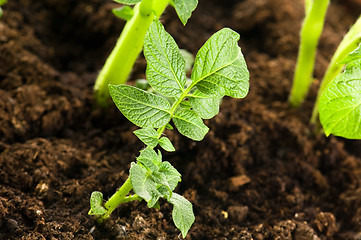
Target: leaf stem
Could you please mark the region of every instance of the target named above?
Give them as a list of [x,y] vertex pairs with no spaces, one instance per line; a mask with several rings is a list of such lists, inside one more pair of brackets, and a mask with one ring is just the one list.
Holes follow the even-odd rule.
[[[309,87],[312,82],[312,74],[313,74],[317,45],[323,28],[324,22],[325,17],[330,0],[317,0],[313,1],[311,6],[307,6],[305,19],[301,31],[301,39],[297,63],[290,96],[289,99],[291,106],[296,107],[300,106],[304,99],[309,89]],[[312,2],[310,1],[305,2],[309,5]]]
[[126,196],[132,189],[133,187],[131,183],[129,176],[128,178],[123,184],[112,196],[104,205],[104,208],[108,211],[96,220],[100,223],[109,218],[110,214],[116,209],[116,207],[122,203],[131,201],[138,200],[134,195],[132,196]]
[[341,42],[333,56],[331,60],[324,76],[321,82],[320,88],[319,88],[316,101],[313,110],[310,122],[314,124],[317,121],[318,113],[319,100],[323,91],[328,84],[339,74],[340,74],[345,64],[338,64],[342,59],[346,57],[349,53],[356,49],[358,45],[361,41],[361,15],[350,29]]
[[127,196],[125,197],[122,202],[123,203],[134,201],[142,201],[143,199],[136,194],[133,195],[129,196]]
[[[194,86],[198,83],[197,81],[193,81],[182,93],[178,99],[178,100],[174,102],[169,112],[170,114],[170,118],[171,120],[173,116],[178,107],[183,100],[185,98],[189,95],[188,94]],[[163,133],[166,128],[166,125],[170,123],[168,121],[166,124],[157,130],[158,134],[158,140],[162,135]]]
[[109,105],[109,98],[110,96],[108,88],[108,84],[122,84],[126,82],[136,60],[143,47],[144,38],[147,31],[154,18],[158,18],[162,14],[169,3],[169,0],[145,0],[135,5],[133,18],[127,22],[118,40],[115,47],[108,58],[96,81],[94,88],[95,96],[96,100],[99,105],[104,107]]
[[158,134],[158,139],[161,137],[166,127],[166,126],[169,122],[157,130]]

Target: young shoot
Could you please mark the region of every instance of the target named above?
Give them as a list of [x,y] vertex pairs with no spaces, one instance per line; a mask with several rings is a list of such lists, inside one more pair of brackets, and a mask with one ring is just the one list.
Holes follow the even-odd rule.
[[316,123],[317,119],[318,111],[318,107],[321,95],[325,88],[335,77],[341,73],[345,65],[345,64],[340,63],[342,59],[344,59],[348,54],[356,49],[358,45],[361,41],[361,17],[359,17],[355,23],[350,29],[343,39],[333,56],[328,67],[324,76],[321,82],[320,89],[319,87],[317,98],[314,106],[312,115],[311,119],[311,123]]
[[[198,0],[113,0],[119,3],[127,5],[122,8],[113,10],[113,13],[117,16],[127,21],[127,22],[117,42],[115,47],[109,56],[99,74],[94,87],[95,98],[99,106],[108,106],[110,96],[108,86],[110,84],[122,84],[126,82],[135,62],[143,47],[144,38],[147,31],[154,18],[159,18],[164,11],[168,4],[171,4],[175,9],[181,21],[185,25],[196,7],[198,3]],[[134,8],[129,7],[128,5],[135,5]]]
[[316,52],[317,45],[323,28],[324,22],[325,17],[330,0],[307,0],[305,6],[305,10],[306,14],[301,31],[300,38],[300,44],[296,68],[294,76],[293,83],[289,99],[291,106],[295,107],[299,107],[304,100],[311,84],[313,80],[313,74]]
[[319,107],[320,120],[327,136],[331,134],[351,139],[361,139],[361,45],[355,51],[350,54],[339,63],[347,65],[343,73],[339,74],[331,83],[326,86],[320,98]]
[[[136,200],[144,200],[149,207],[160,208],[160,198],[164,199],[173,205],[172,217],[176,227],[181,231],[183,237],[186,236],[195,219],[191,202],[173,191],[181,180],[181,175],[168,161],[163,161],[161,151],[154,149],[158,146],[167,151],[175,151],[174,147],[171,142],[164,134],[165,129],[173,129],[173,125],[183,135],[195,141],[201,141],[209,130],[202,120],[212,118],[218,113],[220,100],[225,96],[236,98],[242,98],[247,95],[249,87],[249,75],[245,61],[238,43],[239,34],[226,27],[213,35],[202,47],[197,54],[194,63],[190,84],[186,85],[185,61],[175,41],[165,30],[159,21],[155,20],[151,25],[145,37],[144,54],[147,61],[146,75],[150,86],[155,90],[156,94],[128,85],[110,85],[109,88],[112,99],[123,115],[140,128],[133,133],[146,145],[145,149],[141,150],[136,162],[132,162],[128,178],[115,194],[103,204],[103,195],[99,192],[93,192],[90,202],[91,208],[88,214],[95,215],[98,222],[105,221],[119,204]],[[135,194],[130,194],[131,190]]]

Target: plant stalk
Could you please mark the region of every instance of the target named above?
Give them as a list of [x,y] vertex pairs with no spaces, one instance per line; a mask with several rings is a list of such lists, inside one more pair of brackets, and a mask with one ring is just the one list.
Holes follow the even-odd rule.
[[[291,106],[296,107],[301,105],[308,91],[313,78],[312,77],[314,67],[316,52],[317,45],[324,26],[324,21],[327,10],[330,0],[314,0],[311,6],[306,6],[306,16],[301,30],[300,39],[301,39],[297,62],[296,68],[293,81],[293,85],[291,91],[289,99]],[[308,1],[306,2],[308,5],[312,2]]]
[[127,80],[129,75],[138,56],[142,50],[145,36],[148,29],[154,18],[159,18],[169,3],[169,0],[145,0],[135,5],[133,17],[127,22],[118,40],[115,47],[106,61],[105,64],[99,74],[94,86],[95,98],[99,106],[107,107],[110,103],[109,99],[110,97],[108,87],[109,84],[124,84]]
[[[108,211],[96,220],[100,223],[109,218],[110,215],[116,208],[118,206],[122,203],[132,201],[132,198],[131,200],[129,195],[127,198],[127,194],[131,191],[133,187],[131,183],[129,176],[128,178],[118,190],[112,196],[104,205],[104,208]],[[136,200],[138,199],[133,199]]]
[[305,2],[305,11],[306,15],[307,15],[312,6],[314,0],[304,0]]
[[122,202],[123,203],[134,201],[142,201],[143,199],[137,195],[135,193],[134,195],[128,196],[125,197]]
[[330,82],[343,70],[344,64],[338,64],[342,59],[346,57],[349,53],[355,50],[361,41],[361,15],[350,29],[341,42],[333,56],[331,60],[324,76],[321,82],[320,88],[319,88],[316,101],[313,110],[310,122],[314,124],[317,121],[319,100],[323,91]]
[[[122,203],[138,200],[143,200],[137,195],[127,196],[127,195],[132,189],[133,188],[129,177],[128,178],[124,183],[117,191],[104,205],[104,206],[107,211],[107,213],[106,213],[99,218],[98,217],[98,222],[102,222],[108,218],[109,218],[110,214],[116,209],[116,207]],[[174,102],[170,110],[171,119],[172,118],[176,110],[184,98],[186,98],[191,89],[192,89],[197,82],[192,82],[185,90],[176,102]],[[162,135],[163,133],[166,128],[167,123],[162,127],[157,130],[158,134],[158,140]]]

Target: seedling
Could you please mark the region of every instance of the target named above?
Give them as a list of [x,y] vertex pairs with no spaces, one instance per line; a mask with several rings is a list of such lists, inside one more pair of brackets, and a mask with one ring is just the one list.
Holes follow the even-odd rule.
[[[320,0],[316,1],[310,0],[305,0],[305,9],[306,15],[301,32],[301,40],[293,84],[289,99],[291,106],[298,107],[303,102],[311,84],[313,79],[312,77],[314,66],[317,44],[322,31],[326,12],[330,1],[328,0]],[[319,109],[319,103],[322,93],[335,77],[341,73],[345,65],[345,62],[339,63],[344,58],[357,47],[361,40],[361,16],[359,18],[343,39],[332,58],[327,70],[321,82],[311,118],[311,123],[316,123]]]
[[3,5],[7,3],[7,0],[0,0],[0,19],[2,17],[3,11],[1,7]]
[[107,106],[109,103],[109,96],[108,84],[122,84],[126,82],[135,62],[143,47],[144,38],[147,31],[154,18],[159,18],[164,11],[168,4],[171,4],[175,9],[182,23],[185,25],[190,17],[192,12],[196,7],[198,3],[198,0],[114,0],[119,3],[129,5],[136,5],[132,8],[126,5],[122,8],[113,10],[113,13],[117,16],[127,21],[127,22],[119,38],[115,47],[108,58],[96,81],[94,88],[96,101],[101,106]]
[[343,73],[339,74],[324,90],[320,98],[319,106],[320,120],[327,136],[331,134],[352,139],[361,139],[361,59],[361,45],[355,51],[351,53],[344,59],[339,64],[346,64],[346,67]]
[[361,17],[359,17],[355,23],[350,29],[341,42],[333,56],[328,67],[324,76],[321,82],[320,89],[319,87],[317,98],[314,107],[311,119],[311,123],[316,123],[317,119],[318,111],[318,107],[321,95],[325,88],[335,77],[341,73],[345,65],[345,62],[341,63],[342,59],[344,59],[348,54],[356,49],[358,45],[361,41]]
[[[238,45],[239,35],[230,29],[224,28],[213,35],[202,47],[196,55],[190,85],[186,86],[185,62],[175,41],[164,29],[160,22],[156,20],[152,24],[145,38],[144,53],[147,63],[146,75],[149,83],[157,95],[129,85],[110,85],[109,88],[112,99],[123,115],[140,128],[133,133],[146,145],[146,149],[141,150],[136,162],[132,162],[128,179],[110,199],[103,204],[103,195],[99,192],[94,192],[91,197],[91,208],[88,214],[96,216],[98,222],[104,221],[119,204],[136,200],[143,200],[147,202],[148,207],[160,207],[159,199],[163,198],[173,205],[173,221],[184,237],[195,220],[191,203],[179,194],[173,192],[181,178],[181,174],[167,161],[162,161],[161,151],[153,149],[158,146],[167,151],[175,151],[174,147],[171,142],[164,134],[165,129],[173,129],[170,120],[181,134],[196,141],[201,141],[210,129],[203,123],[203,119],[210,119],[218,113],[220,100],[225,96],[237,98],[242,98],[247,95],[249,87],[249,75],[244,58]],[[134,195],[127,195],[133,190]]]
[[330,0],[306,0],[305,3],[305,10],[306,14],[301,31],[300,40],[300,44],[297,62],[291,92],[289,99],[291,106],[296,107],[300,106],[304,100],[305,97],[313,80],[312,76],[314,68],[317,44],[318,44],[319,38],[322,32],[325,17]]

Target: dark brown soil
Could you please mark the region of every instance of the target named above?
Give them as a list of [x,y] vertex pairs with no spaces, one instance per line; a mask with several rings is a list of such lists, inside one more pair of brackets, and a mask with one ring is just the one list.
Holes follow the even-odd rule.
[[[193,203],[196,220],[187,237],[194,240],[207,239],[293,239],[297,240],[336,239],[361,239],[361,143],[317,134],[308,122],[317,88],[317,81],[304,105],[298,110],[289,109],[287,104],[298,48],[298,35],[303,16],[303,0],[288,0],[201,0],[188,25],[183,27],[172,9],[168,9],[162,19],[167,29],[181,46],[194,54],[212,33],[226,26],[233,28],[241,34],[241,45],[249,67],[251,78],[250,94],[244,100],[224,99],[220,112],[215,118],[206,122],[211,130],[203,142],[193,142],[174,132],[167,132],[178,151],[164,155],[184,176],[177,190]],[[148,209],[144,203],[129,203],[118,208],[107,225],[95,229],[92,217],[88,216],[90,193],[96,190],[109,197],[127,177],[130,162],[134,160],[143,145],[132,133],[135,129],[114,107],[104,110],[95,109],[91,89],[98,72],[122,29],[123,23],[111,14],[110,9],[118,4],[101,0],[82,1],[74,0],[60,2],[53,0],[34,1],[24,0],[11,0],[4,8],[4,16],[0,21],[0,239],[179,239],[179,232],[173,225],[170,205],[162,201],[160,210]],[[320,79],[334,50],[360,11],[359,0],[332,1],[320,43],[315,74],[316,79]],[[145,60],[139,58],[132,79],[144,77]]]

